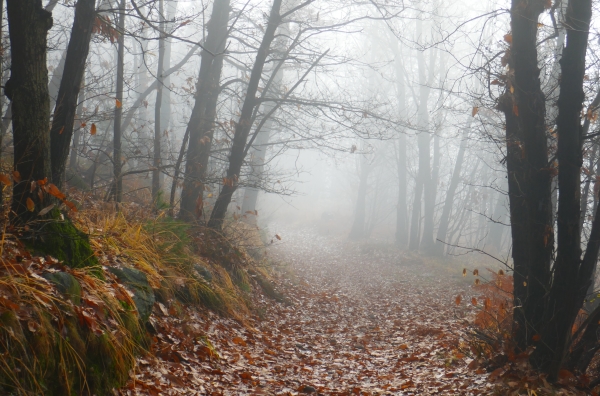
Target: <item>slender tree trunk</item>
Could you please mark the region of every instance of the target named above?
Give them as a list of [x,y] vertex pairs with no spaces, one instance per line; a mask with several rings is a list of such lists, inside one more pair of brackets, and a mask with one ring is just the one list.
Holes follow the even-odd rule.
[[[268,118],[261,129],[256,136],[251,148],[249,185],[245,188],[242,204],[242,213],[246,215],[250,213],[256,213],[258,199],[260,188],[260,184],[262,179],[266,157],[267,145],[273,133],[276,133],[275,124],[272,119],[273,114],[278,106],[275,101],[271,101],[262,106],[264,116]],[[281,24],[276,34],[273,46],[274,58],[279,61],[273,63],[271,75],[271,82],[263,93],[263,97],[268,95],[271,99],[281,98],[283,76],[283,63],[289,54],[288,45],[290,33],[290,27],[288,22]],[[294,0],[285,2],[285,6],[295,6],[298,1]],[[256,222],[256,216],[249,215],[245,218],[252,223]]]
[[460,180],[460,176],[465,152],[467,145],[467,141],[472,121],[472,116],[468,121],[463,133],[450,183],[446,193],[444,205],[437,234],[437,240],[440,242],[436,244],[437,248],[436,248],[438,255],[443,255],[445,250],[445,246],[451,213],[454,203],[454,196]]
[[366,235],[366,198],[368,187],[369,175],[371,171],[371,165],[365,155],[362,155],[360,162],[360,173],[359,186],[357,194],[357,199],[355,208],[353,224],[349,235],[349,239],[354,240],[363,239]]
[[159,27],[159,51],[157,71],[157,79],[158,83],[155,106],[155,117],[153,157],[152,186],[152,194],[153,202],[156,206],[161,187],[160,182],[161,150],[162,128],[161,118],[162,114],[161,110],[163,102],[163,93],[164,79],[163,75],[165,52],[164,19],[164,0],[159,0],[159,16],[160,20]]
[[183,189],[181,194],[180,217],[185,220],[192,221],[200,217],[203,210],[203,176],[207,170],[200,151],[204,150],[210,152],[212,136],[205,136],[206,129],[202,125],[209,125],[208,132],[213,130],[214,117],[219,91],[219,83],[222,67],[223,57],[222,53],[228,36],[227,24],[230,10],[229,0],[217,0],[213,5],[212,15],[207,27],[207,37],[204,45],[212,54],[206,50],[202,50],[202,57],[199,74],[195,103],[186,132],[189,136],[189,144],[185,168]]
[[116,88],[116,99],[114,120],[113,155],[114,193],[114,200],[119,204],[122,200],[122,146],[122,131],[121,126],[123,110],[122,109],[124,77],[124,52],[125,38],[124,34],[125,24],[125,0],[121,0],[119,6],[119,19],[118,23],[119,33],[117,45],[117,65]]
[[75,16],[64,64],[64,76],[61,80],[50,134],[51,140],[51,154],[52,180],[55,185],[61,188],[66,165],[70,149],[79,94],[82,85],[92,32],[92,28],[95,17],[95,0],[78,0],[75,11]]
[[405,247],[408,241],[408,237],[407,233],[408,227],[407,198],[407,160],[406,135],[401,131],[398,140],[398,156],[397,160],[398,174],[398,196],[396,214],[396,231],[395,240],[397,245],[401,247]]
[[221,190],[217,199],[209,221],[209,227],[219,230],[222,228],[226,212],[233,195],[237,188],[239,175],[244,161],[244,153],[246,146],[249,133],[252,127],[252,117],[256,104],[256,95],[264,66],[266,60],[277,28],[281,22],[280,11],[282,0],[274,0],[266,29],[254,63],[240,117],[235,126],[235,132],[233,140],[231,152],[229,158],[229,165],[226,176]]

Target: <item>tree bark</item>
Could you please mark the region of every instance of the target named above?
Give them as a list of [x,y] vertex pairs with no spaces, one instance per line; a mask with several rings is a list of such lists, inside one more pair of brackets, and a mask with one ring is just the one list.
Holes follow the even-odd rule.
[[161,187],[160,184],[161,149],[162,129],[162,124],[161,120],[162,112],[164,79],[163,74],[164,69],[165,47],[164,22],[164,0],[159,0],[159,16],[160,20],[159,25],[160,30],[159,35],[159,50],[157,72],[156,74],[158,83],[155,106],[155,120],[153,146],[153,155],[152,188],[151,192],[154,205],[156,205]]
[[116,100],[114,118],[113,143],[113,163],[114,185],[114,200],[119,204],[122,200],[122,179],[121,175],[122,171],[122,131],[121,126],[123,110],[122,108],[124,83],[124,50],[125,38],[124,34],[125,24],[125,0],[121,0],[119,6],[119,19],[118,24],[119,34],[117,44],[117,64],[116,87]]
[[524,349],[533,342],[532,337],[540,332],[543,320],[544,302],[550,278],[550,265],[554,240],[551,194],[552,170],[548,163],[545,111],[545,98],[540,85],[537,51],[537,27],[539,16],[544,9],[545,1],[537,0],[524,3],[519,0],[513,0],[511,10],[512,43],[510,48],[509,67],[515,72],[509,81],[509,87],[514,88],[514,93],[507,91],[501,100],[500,107],[506,118],[507,144],[507,169],[509,181],[509,195],[511,210],[511,226],[513,241],[515,318],[513,327],[515,340],[519,349]]
[[65,61],[63,75],[57,97],[57,101],[50,133],[51,143],[51,154],[52,182],[60,189],[62,185],[66,165],[70,148],[79,94],[82,84],[92,31],[93,24],[95,17],[95,0],[78,0],[75,10],[75,16]]
[[50,138],[48,133],[49,111],[48,76],[46,61],[47,46],[46,35],[52,24],[52,15],[43,9],[41,0],[7,0],[7,9],[11,50],[11,75],[5,86],[5,94],[11,100],[14,143],[14,169],[20,173],[22,182],[14,183],[12,205],[12,223],[21,225],[35,218],[35,214],[27,209],[26,201],[30,198],[40,210],[42,203],[38,195],[31,192],[31,181],[42,180],[50,175]]
[[580,211],[580,175],[582,163],[582,135],[581,112],[585,95],[583,89],[585,69],[585,60],[592,9],[591,0],[571,0],[567,9],[566,21],[567,39],[561,60],[561,75],[557,122],[558,142],[557,156],[559,163],[558,178],[559,196],[558,200],[557,239],[557,254],[554,266],[554,276],[546,310],[546,322],[542,332],[542,340],[530,358],[534,365],[547,372],[551,378],[556,378],[564,360],[570,340],[571,329],[579,310],[583,304],[593,267],[598,255],[597,239],[600,238],[600,229],[593,230],[584,259],[581,262],[581,251],[579,225]]

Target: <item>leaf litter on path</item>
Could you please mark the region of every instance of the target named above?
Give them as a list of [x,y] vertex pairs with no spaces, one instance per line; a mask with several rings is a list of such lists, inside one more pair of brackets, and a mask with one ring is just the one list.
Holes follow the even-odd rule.
[[[284,243],[272,247],[270,254],[274,261],[288,264],[291,276],[281,275],[277,281],[278,289],[287,295],[291,304],[283,305],[256,293],[254,302],[256,315],[243,324],[210,312],[186,307],[177,316],[155,306],[151,329],[154,333],[153,355],[140,359],[133,379],[119,393],[126,395],[141,394],[158,395],[221,395],[292,395],[309,394],[340,395],[468,395],[493,394],[493,385],[488,380],[488,374],[468,369],[466,334],[468,319],[476,308],[470,304],[473,291],[456,270],[457,277],[448,277],[449,271],[439,273],[418,260],[411,259],[396,249],[364,249],[348,242],[319,236],[310,229],[279,231]],[[465,301],[457,307],[455,301],[456,295],[465,295]]]

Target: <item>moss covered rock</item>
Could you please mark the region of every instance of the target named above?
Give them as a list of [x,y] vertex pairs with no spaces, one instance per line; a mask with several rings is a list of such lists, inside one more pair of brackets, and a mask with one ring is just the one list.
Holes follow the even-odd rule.
[[68,273],[64,272],[47,272],[41,275],[51,282],[56,285],[57,289],[62,293],[66,295],[74,304],[79,305],[81,301],[81,286],[75,277]]
[[36,251],[52,256],[62,261],[69,266],[73,268],[79,268],[97,265],[98,262],[90,245],[88,236],[79,230],[68,218],[64,220],[56,219],[46,221],[38,227],[35,233],[35,237],[32,248]]
[[121,269],[112,267],[108,269],[119,279],[120,283],[121,282],[131,290],[133,294],[133,299],[142,322],[146,322],[151,314],[155,299],[154,292],[149,283],[147,276],[144,272],[134,269],[125,267]]

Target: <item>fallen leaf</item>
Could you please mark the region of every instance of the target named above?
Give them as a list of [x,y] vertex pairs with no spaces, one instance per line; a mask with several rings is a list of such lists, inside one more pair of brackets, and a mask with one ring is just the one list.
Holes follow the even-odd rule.
[[38,214],[38,216],[43,216],[52,210],[55,206],[55,204],[52,204],[42,209]]

